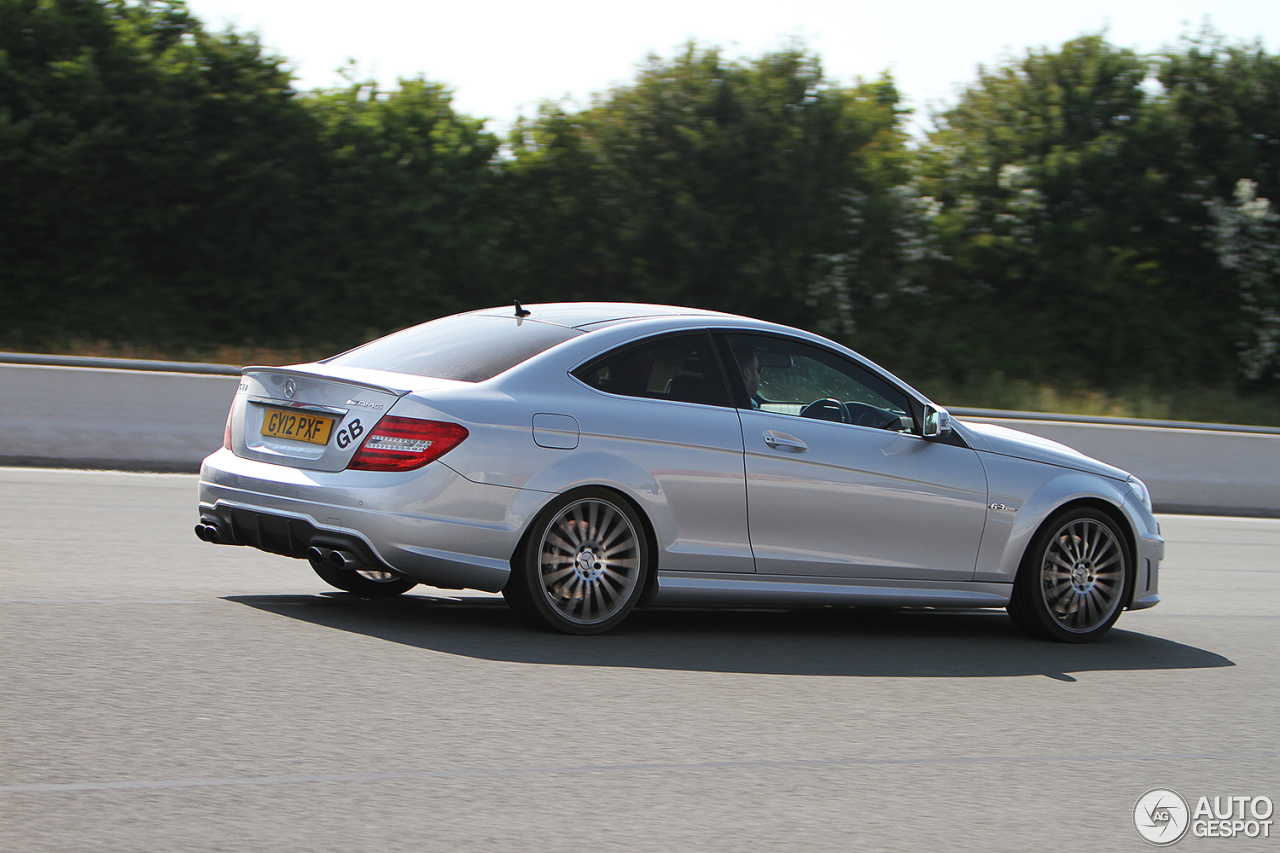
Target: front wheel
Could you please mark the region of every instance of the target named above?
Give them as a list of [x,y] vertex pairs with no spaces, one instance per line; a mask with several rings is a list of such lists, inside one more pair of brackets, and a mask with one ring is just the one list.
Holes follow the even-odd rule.
[[503,594],[517,611],[549,627],[570,634],[597,634],[613,628],[625,619],[643,593],[651,563],[648,544],[640,518],[624,499],[604,489],[585,489],[558,498],[541,513],[530,528],[521,557]]
[[1102,637],[1118,619],[1131,581],[1132,570],[1122,534],[1113,519],[1096,510],[1078,509],[1056,517],[1043,527],[1024,556],[1007,610],[1012,619],[1024,632],[1041,638],[1076,643],[1092,642]]

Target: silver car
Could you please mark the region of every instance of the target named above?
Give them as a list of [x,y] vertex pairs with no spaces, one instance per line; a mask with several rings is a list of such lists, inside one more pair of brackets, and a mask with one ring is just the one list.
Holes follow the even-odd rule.
[[997,426],[961,422],[873,363],[829,340],[794,328],[722,313],[652,305],[602,303],[517,305],[435,319],[311,365],[246,368],[228,418],[224,446],[203,461],[196,535],[210,543],[250,546],[307,561],[333,587],[364,596],[398,595],[418,584],[499,592],[527,620],[574,634],[602,633],[646,605],[1005,607],[1019,628],[1035,636],[1070,642],[1096,641],[1124,610],[1154,606],[1163,544],[1147,490],[1136,477],[1058,444]]

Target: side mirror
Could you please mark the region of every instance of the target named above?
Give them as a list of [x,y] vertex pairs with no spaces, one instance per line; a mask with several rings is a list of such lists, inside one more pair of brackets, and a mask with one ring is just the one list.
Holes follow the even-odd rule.
[[925,408],[923,430],[923,438],[938,438],[949,434],[952,429],[951,416],[947,410],[929,404]]

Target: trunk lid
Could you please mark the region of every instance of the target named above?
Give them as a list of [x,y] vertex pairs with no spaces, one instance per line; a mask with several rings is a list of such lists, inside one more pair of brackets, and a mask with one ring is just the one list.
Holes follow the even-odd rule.
[[241,383],[230,413],[231,447],[236,456],[309,470],[332,472],[344,470],[368,433],[401,397],[413,390],[428,390],[433,385],[452,386],[457,382],[327,365],[299,365],[288,367],[248,367],[243,370]]

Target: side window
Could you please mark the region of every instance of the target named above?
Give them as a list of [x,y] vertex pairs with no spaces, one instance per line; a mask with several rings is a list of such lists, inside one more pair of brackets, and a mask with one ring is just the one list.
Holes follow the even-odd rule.
[[574,371],[574,376],[592,387],[610,394],[722,406],[727,406],[729,401],[719,366],[706,334],[695,333],[655,338],[615,350]]
[[904,393],[871,371],[833,351],[799,341],[771,336],[730,334],[726,336],[735,361],[745,395],[738,405],[770,412],[905,432],[914,431],[910,402]]

